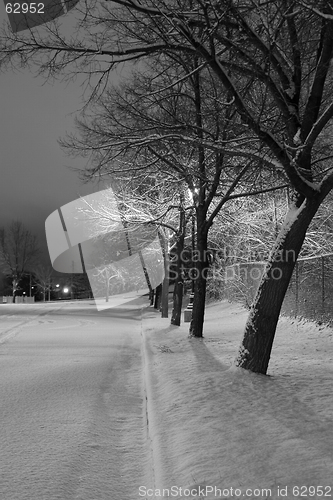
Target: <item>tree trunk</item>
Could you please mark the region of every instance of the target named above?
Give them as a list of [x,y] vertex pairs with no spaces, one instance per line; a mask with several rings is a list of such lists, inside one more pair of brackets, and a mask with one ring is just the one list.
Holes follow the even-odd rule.
[[206,294],[207,274],[209,265],[207,257],[207,231],[200,230],[201,226],[198,220],[197,241],[197,247],[194,255],[196,267],[191,271],[194,272],[195,284],[192,318],[190,325],[189,335],[193,337],[203,337],[203,329],[205,308]]
[[162,283],[161,300],[161,318],[168,318],[169,306],[169,261],[168,246],[168,242],[165,236],[162,237],[161,233],[159,231],[159,236],[161,245],[163,250],[164,272],[164,278]]
[[251,308],[245,329],[243,340],[236,361],[237,366],[259,373],[266,374],[268,366],[276,329],[282,304],[300,251],[308,228],[321,203],[322,199],[318,193],[318,196],[305,200],[299,209],[292,208],[288,214],[267,264],[264,275]]
[[168,313],[169,303],[168,305],[169,299],[169,271],[167,270],[164,277],[162,285],[161,300],[161,317],[164,318],[168,318]]
[[178,280],[177,278],[174,285],[173,298],[173,307],[171,320],[171,324],[173,325],[180,326],[181,322],[181,314],[183,298],[183,280],[180,276]]
[[149,297],[151,307],[153,304],[154,306],[154,289],[150,288],[149,293]]
[[18,284],[19,282],[17,278],[15,278],[12,280],[13,296],[13,303],[17,302],[16,301],[16,295],[18,287]]
[[154,307],[155,309],[159,309],[160,308],[161,300],[161,296],[162,286],[161,284],[157,286],[155,290],[155,296]]
[[176,250],[176,259],[175,264],[172,270],[175,278],[173,296],[173,307],[171,321],[172,325],[180,326],[181,322],[181,313],[183,297],[183,287],[184,287],[182,271],[182,260],[181,260],[184,247],[184,232],[177,241]]
[[172,271],[174,275],[175,280],[174,280],[173,303],[173,307],[171,321],[172,325],[180,326],[181,322],[181,314],[184,288],[183,277],[183,260],[182,262],[183,254],[185,237],[186,225],[186,220],[184,206],[184,193],[180,189],[179,221],[179,230],[177,235],[178,237],[176,244],[176,253],[175,257],[176,259]]

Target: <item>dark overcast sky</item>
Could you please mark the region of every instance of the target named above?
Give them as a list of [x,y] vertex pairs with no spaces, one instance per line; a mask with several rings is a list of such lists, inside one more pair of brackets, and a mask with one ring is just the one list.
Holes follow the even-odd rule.
[[[85,159],[72,159],[66,156],[57,143],[57,139],[74,128],[74,114],[82,105],[82,90],[78,82],[68,84],[57,82],[52,84],[47,82],[41,77],[35,78],[29,69],[16,71],[0,72],[0,99],[1,127],[0,140],[1,162],[0,197],[0,226],[14,219],[20,219],[39,237],[42,247],[46,248],[44,225],[47,216],[62,205],[75,199],[80,195],[88,194],[102,188],[91,185],[83,185],[77,174],[68,169],[68,166],[84,167]],[[0,24],[6,19],[4,4],[0,2]]]

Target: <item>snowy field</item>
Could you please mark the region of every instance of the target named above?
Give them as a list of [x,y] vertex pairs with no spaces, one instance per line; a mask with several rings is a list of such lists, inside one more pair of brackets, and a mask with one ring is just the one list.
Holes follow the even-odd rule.
[[142,484],[137,498],[208,498],[249,498],[254,499],[333,498],[333,330],[313,323],[285,318],[280,319],[267,376],[252,373],[232,366],[239,346],[248,312],[237,305],[223,302],[206,307],[204,339],[188,339],[188,323],[179,327],[169,326],[169,319],[161,319],[158,313],[151,308],[145,315],[143,326],[150,377],[148,383],[150,398],[150,432],[153,443],[155,470],[155,484]]

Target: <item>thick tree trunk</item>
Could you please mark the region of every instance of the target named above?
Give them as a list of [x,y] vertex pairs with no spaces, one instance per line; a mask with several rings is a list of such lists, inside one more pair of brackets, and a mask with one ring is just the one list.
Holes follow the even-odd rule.
[[189,335],[193,337],[203,337],[203,329],[205,308],[206,294],[207,274],[209,265],[207,257],[207,231],[200,231],[201,226],[198,222],[197,239],[197,246],[195,254],[194,253],[196,268],[191,271],[195,273],[195,285],[192,318],[190,325]]
[[268,366],[276,329],[282,304],[292,275],[295,264],[303,243],[308,227],[320,205],[321,201],[319,193],[317,197],[305,200],[299,209],[291,209],[282,228],[268,262],[256,296],[251,308],[248,320],[246,325],[243,339],[236,362],[237,366],[259,373],[266,374]]

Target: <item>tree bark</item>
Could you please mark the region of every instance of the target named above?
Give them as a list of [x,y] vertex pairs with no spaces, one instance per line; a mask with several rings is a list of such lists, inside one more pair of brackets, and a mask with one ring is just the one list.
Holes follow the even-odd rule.
[[173,306],[171,322],[172,325],[180,326],[181,322],[181,315],[183,299],[183,290],[184,286],[183,282],[183,278],[180,276],[176,281],[174,286],[173,297]]
[[322,201],[322,196],[319,194],[304,201],[299,209],[293,209],[289,212],[267,264],[263,277],[252,305],[245,329],[243,340],[236,361],[237,366],[259,373],[266,374],[281,308],[293,271],[295,264],[305,238],[306,232]]
[[154,306],[154,289],[150,287],[149,290],[149,299],[151,307],[153,304]]
[[159,309],[160,308],[161,300],[162,285],[161,284],[157,286],[155,290],[155,296],[154,307],[155,309]]
[[180,191],[179,221],[179,226],[178,239],[176,243],[176,254],[175,256],[176,260],[173,267],[172,271],[174,274],[175,282],[174,280],[173,303],[173,307],[171,321],[172,325],[180,326],[181,322],[181,314],[183,298],[184,289],[183,274],[183,256],[185,237],[186,224],[186,220],[184,206],[184,193]]
[[169,261],[168,246],[168,242],[165,236],[159,231],[159,237],[162,249],[163,254],[164,268],[164,276],[162,284],[161,299],[161,318],[168,318],[169,306]]
[[182,262],[181,260],[184,247],[184,238],[185,234],[183,233],[179,238],[176,245],[176,259],[175,264],[171,272],[174,273],[175,277],[173,296],[173,307],[171,321],[172,325],[180,326],[181,322],[181,315],[183,296],[183,289],[184,287],[182,271]]
[[16,301],[16,296],[18,288],[19,283],[19,279],[15,277],[12,281],[13,295],[13,303],[17,302]]
[[195,254],[196,265],[192,272],[195,271],[195,283],[193,307],[192,318],[190,325],[189,334],[192,337],[203,337],[203,330],[205,307],[206,296],[207,274],[209,266],[207,255],[207,231],[201,229],[203,225],[200,224],[200,219],[198,220],[197,241],[197,246]]
[[164,277],[162,285],[161,302],[161,317],[164,318],[168,318],[169,298],[169,276],[168,265],[166,265],[167,269],[167,270]]

